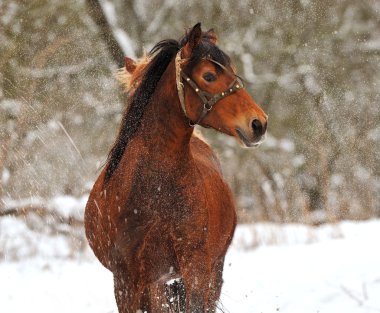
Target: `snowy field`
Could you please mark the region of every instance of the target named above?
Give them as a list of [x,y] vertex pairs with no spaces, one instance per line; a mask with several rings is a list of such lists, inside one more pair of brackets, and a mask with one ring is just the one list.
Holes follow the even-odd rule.
[[[225,282],[222,293],[221,307],[223,312],[238,313],[273,313],[277,312],[298,313],[363,313],[380,312],[380,220],[373,220],[364,222],[347,222],[315,228],[298,225],[284,225],[264,224],[239,226],[232,246],[227,255],[224,276]],[[113,293],[112,275],[97,262],[88,248],[78,255],[70,255],[66,253],[68,245],[61,236],[54,236],[49,239],[43,237],[37,238],[41,245],[35,256],[14,260],[7,256],[7,250],[3,251],[3,259],[0,263],[0,313],[117,313]],[[28,232],[26,228],[12,218],[2,218],[0,222],[0,248],[18,239],[21,232]]]

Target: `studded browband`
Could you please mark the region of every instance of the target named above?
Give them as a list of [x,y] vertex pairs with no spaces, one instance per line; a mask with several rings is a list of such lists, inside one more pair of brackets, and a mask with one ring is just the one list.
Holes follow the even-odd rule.
[[[227,89],[220,93],[212,94],[208,92],[203,90],[189,77],[181,70],[180,66],[183,61],[180,56],[181,50],[177,54],[175,61],[176,71],[176,81],[178,93],[182,109],[185,115],[189,120],[189,125],[193,127],[194,126],[201,123],[202,120],[207,116],[208,112],[212,110],[213,106],[220,100],[233,93],[240,89],[244,88],[242,81],[239,77],[234,74],[235,78],[232,82]],[[182,78],[195,91],[202,101],[203,105],[203,110],[198,118],[194,123],[188,116],[186,110],[184,98],[184,86],[182,82]],[[210,61],[220,66],[223,70],[228,71],[223,65],[216,61],[211,59],[207,59]]]

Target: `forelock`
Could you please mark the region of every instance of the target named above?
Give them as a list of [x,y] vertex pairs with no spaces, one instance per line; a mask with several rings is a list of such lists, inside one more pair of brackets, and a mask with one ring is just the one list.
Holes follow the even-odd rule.
[[[216,61],[224,66],[229,66],[231,62],[229,56],[222,51],[219,47],[212,42],[213,38],[209,36],[207,32],[203,34],[202,39],[192,52],[191,58],[189,60],[186,65],[185,70],[190,73],[193,68],[203,59],[209,58]],[[186,44],[186,34],[185,37],[180,41],[181,45]],[[217,67],[217,70],[221,70],[221,68]]]

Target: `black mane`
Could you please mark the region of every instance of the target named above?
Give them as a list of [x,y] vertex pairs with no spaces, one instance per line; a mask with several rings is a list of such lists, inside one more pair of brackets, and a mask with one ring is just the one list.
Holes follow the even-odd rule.
[[[145,110],[148,105],[158,83],[165,70],[178,51],[189,41],[188,33],[179,41],[171,39],[161,41],[154,46],[148,56],[154,56],[145,69],[141,79],[141,82],[130,99],[126,111],[123,116],[119,132],[115,142],[109,153],[106,165],[105,183],[109,180],[113,173],[116,169],[122,157],[126,147],[129,141],[141,125],[141,121]],[[230,58],[215,45],[211,41],[208,32],[202,34],[202,40],[193,51],[192,56],[186,65],[185,71],[190,72],[193,67],[202,59],[207,57],[211,58],[225,66],[230,64]]]

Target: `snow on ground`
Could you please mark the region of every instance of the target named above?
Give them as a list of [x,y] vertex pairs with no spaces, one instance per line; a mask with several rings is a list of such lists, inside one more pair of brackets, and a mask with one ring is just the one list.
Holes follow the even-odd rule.
[[[380,237],[380,219],[363,222],[347,222],[315,228],[301,225],[285,225],[263,224],[239,226],[232,246],[227,255],[224,274],[225,283],[222,292],[222,306],[224,312],[237,313],[274,313],[278,312],[295,313],[365,313],[380,312],[380,251],[378,241]],[[87,247],[81,254],[70,254],[65,251],[62,236],[56,236],[45,242],[45,237],[39,238],[44,247],[33,257],[22,255],[19,261],[7,257],[7,251],[0,250],[4,257],[0,264],[0,312],[9,313],[33,312],[38,313],[117,313],[113,293],[112,275],[100,265]],[[8,242],[17,239],[20,233],[28,231],[10,219],[0,219],[0,245],[6,223],[8,232],[12,229],[12,222],[16,227],[15,238],[7,237]],[[54,253],[46,252],[49,246]]]
[[[227,254],[225,277],[226,284],[223,290],[223,302],[229,312],[280,312],[299,313],[316,312],[333,313],[380,312],[380,251],[378,241],[380,230],[380,221],[375,221],[357,223],[342,223],[335,227],[339,230],[340,238],[321,239],[321,241],[310,244],[294,244],[266,246],[261,246],[252,251],[244,251],[234,248]],[[330,228],[326,226],[316,231],[321,235]]]

